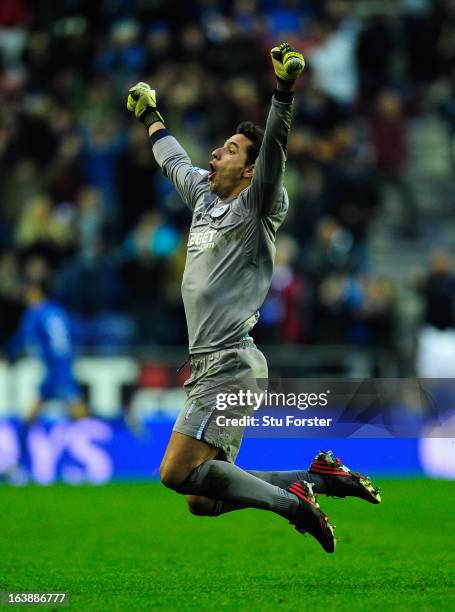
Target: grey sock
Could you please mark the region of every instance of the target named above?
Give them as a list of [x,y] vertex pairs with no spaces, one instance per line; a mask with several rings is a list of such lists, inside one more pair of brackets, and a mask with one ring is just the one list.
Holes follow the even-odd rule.
[[249,507],[272,511],[288,519],[292,520],[299,504],[297,496],[277,486],[271,484],[254,476],[227,462],[214,460],[208,460],[193,470],[178,492],[185,494],[200,495],[231,504],[231,510]]
[[215,500],[215,505],[214,503],[213,509],[210,516],[215,517],[219,516],[223,514],[248,508],[248,506],[226,502],[219,500]]
[[328,492],[323,477],[317,474],[310,473],[306,470],[292,471],[258,471],[246,470],[251,474],[263,480],[281,488],[286,488],[296,481],[304,480],[305,481],[313,484],[313,491],[317,494],[324,494]]
[[[323,494],[327,492],[327,489],[323,477],[317,474],[310,474],[307,470],[293,471],[262,471],[246,470],[246,472],[268,483],[284,489],[296,481],[303,480],[313,484],[313,489],[314,493]],[[222,514],[246,508],[247,506],[240,504],[235,504],[217,500],[213,508],[212,516],[218,516]]]

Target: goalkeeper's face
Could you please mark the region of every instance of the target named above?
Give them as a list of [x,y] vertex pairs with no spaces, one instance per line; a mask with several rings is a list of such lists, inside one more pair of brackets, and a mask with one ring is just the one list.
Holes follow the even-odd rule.
[[216,149],[212,153],[212,160],[210,161],[209,182],[211,190],[222,199],[224,199],[235,196],[248,186],[251,181],[253,175],[254,165],[247,162],[247,156],[248,148],[252,143],[247,137],[242,134],[235,134],[226,141],[223,146]]

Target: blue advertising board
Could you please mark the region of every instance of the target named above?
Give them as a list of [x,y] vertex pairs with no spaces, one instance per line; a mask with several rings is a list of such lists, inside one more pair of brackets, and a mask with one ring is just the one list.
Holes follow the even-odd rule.
[[[26,449],[24,465],[31,481],[42,484],[48,484],[58,481],[101,484],[113,480],[145,480],[158,478],[159,466],[174,424],[170,419],[157,418],[144,422],[141,432],[131,431],[124,419],[110,420],[89,418],[78,421],[40,421],[24,435],[24,424],[16,419],[0,419],[0,474],[17,464]],[[331,449],[349,465],[369,475],[390,476],[407,476],[426,475],[455,478],[455,440],[448,438],[311,438],[278,438],[250,437],[247,432],[237,462],[240,467],[267,470],[287,470],[307,467],[316,453],[322,449]]]

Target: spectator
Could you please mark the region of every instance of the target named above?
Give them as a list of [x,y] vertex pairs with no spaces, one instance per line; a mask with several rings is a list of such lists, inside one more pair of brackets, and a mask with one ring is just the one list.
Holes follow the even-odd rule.
[[123,274],[130,298],[130,307],[138,327],[138,338],[143,342],[167,343],[172,337],[172,324],[167,311],[166,296],[166,285],[169,280],[169,266],[173,256],[177,253],[180,241],[179,236],[172,226],[166,223],[163,217],[159,212],[155,211],[143,215],[134,229],[127,238],[123,246],[124,255]]
[[423,301],[424,315],[418,339],[418,346],[416,360],[416,368],[418,376],[429,378],[455,378],[455,276],[451,269],[450,261],[447,252],[441,251],[431,254],[428,273],[416,279],[415,287]]
[[121,89],[124,85],[125,81],[139,75],[145,66],[146,60],[145,52],[143,46],[139,43],[140,25],[135,19],[123,19],[112,24],[110,34],[110,38],[108,46],[100,51],[95,58],[95,68],[97,73],[107,77],[111,76]]
[[306,322],[302,316],[304,309],[303,301],[304,297],[304,282],[294,270],[294,263],[298,254],[298,244],[290,235],[282,234],[277,238],[275,267],[273,274],[271,288],[261,310],[259,324],[255,334],[260,342],[272,344],[281,342],[295,344],[301,341],[304,335],[304,329]]
[[134,124],[128,133],[127,148],[123,151],[118,160],[116,172],[118,191],[121,203],[122,219],[122,226],[125,232],[129,232],[143,215],[156,207],[153,170],[154,169],[153,156],[150,145],[144,136],[142,126]]
[[22,211],[18,224],[16,234],[16,242],[18,247],[24,254],[29,253],[40,254],[49,260],[52,264],[57,265],[59,259],[67,257],[71,253],[73,246],[73,222],[71,211],[67,215],[64,209],[55,208],[50,197],[46,195],[38,195],[27,202]]
[[26,0],[10,0],[0,2],[0,51],[3,56],[5,64],[9,66],[14,66],[19,64],[22,50],[26,42],[27,31],[26,27],[30,20],[31,14]]
[[322,20],[317,23],[316,30],[318,44],[309,54],[309,58],[312,68],[316,85],[325,93],[341,104],[348,106],[355,104],[358,93],[358,75],[355,54],[359,29],[357,24],[353,21],[346,19],[337,24],[327,20]]
[[364,24],[358,38],[356,54],[359,71],[359,86],[362,103],[366,106],[372,103],[381,90],[389,86],[392,79],[392,69],[393,61],[397,48],[397,37],[392,24],[385,16],[372,15]]
[[400,199],[403,211],[402,220],[402,232],[405,237],[413,237],[417,234],[419,226],[418,211],[414,195],[406,179],[405,173],[408,159],[407,138],[407,123],[400,95],[390,90],[384,90],[379,95],[376,102],[375,113],[371,120],[371,125],[373,141],[376,150],[378,175],[381,187],[392,186],[395,190]]

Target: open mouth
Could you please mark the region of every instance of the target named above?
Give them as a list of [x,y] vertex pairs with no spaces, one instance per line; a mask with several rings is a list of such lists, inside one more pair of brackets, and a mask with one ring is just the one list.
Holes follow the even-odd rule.
[[209,181],[215,176],[216,172],[216,170],[212,161],[211,163],[210,161],[209,166],[210,170],[209,171],[208,177]]

